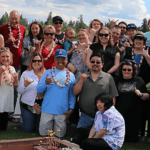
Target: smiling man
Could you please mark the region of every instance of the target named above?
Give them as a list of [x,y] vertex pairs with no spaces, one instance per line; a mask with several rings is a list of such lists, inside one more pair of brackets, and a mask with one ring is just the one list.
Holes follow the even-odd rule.
[[9,47],[11,52],[12,52],[13,56],[13,66],[15,67],[16,71],[20,70],[21,63],[21,59],[22,49],[23,39],[25,35],[25,27],[21,25],[19,25],[20,17],[18,12],[14,10],[15,11],[10,12],[9,21],[9,23],[4,25],[0,26],[0,34],[2,34],[4,38],[5,43],[5,47]]
[[61,31],[63,27],[63,20],[60,16],[57,16],[53,17],[53,24],[52,24],[54,27],[56,31],[55,38],[54,40],[56,44],[62,45],[64,41],[65,37],[65,32],[63,32]]
[[[46,71],[45,72],[42,77],[37,87],[37,92],[40,93],[44,93],[44,99],[42,105],[42,111],[39,130],[41,136],[47,136],[48,134],[47,130],[52,130],[54,131],[56,136],[61,137],[65,136],[66,130],[66,123],[68,120],[74,108],[75,102],[75,97],[73,94],[72,89],[74,85],[75,81],[75,78],[73,74],[67,69],[65,67],[67,63],[67,54],[65,50],[63,49],[57,49],[55,53],[55,62],[56,68],[53,68]],[[61,131],[60,133],[56,130],[60,129]]]

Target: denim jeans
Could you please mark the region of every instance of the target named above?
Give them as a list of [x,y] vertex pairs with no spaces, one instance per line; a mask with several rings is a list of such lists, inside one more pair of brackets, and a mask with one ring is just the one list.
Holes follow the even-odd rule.
[[25,132],[32,132],[36,130],[37,132],[39,131],[39,127],[40,117],[42,115],[38,114],[35,114],[31,112],[31,111],[27,109],[22,106],[21,107],[21,113],[23,121],[20,122],[21,129]]

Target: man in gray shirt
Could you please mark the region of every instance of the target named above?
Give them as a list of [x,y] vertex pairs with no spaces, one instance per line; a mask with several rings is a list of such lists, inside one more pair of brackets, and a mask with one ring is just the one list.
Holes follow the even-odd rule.
[[96,113],[95,98],[98,94],[104,93],[108,93],[109,94],[113,97],[113,102],[115,106],[115,97],[118,96],[118,93],[113,79],[111,75],[102,71],[102,68],[104,64],[104,60],[101,54],[99,53],[93,53],[90,58],[90,66],[91,64],[90,70],[89,72],[85,74],[86,73],[81,74],[80,72],[80,79],[77,84],[73,87],[73,91],[74,95],[79,95],[79,104],[81,111],[81,115],[78,123],[77,128],[80,128],[91,129],[92,125],[93,125],[94,119]]

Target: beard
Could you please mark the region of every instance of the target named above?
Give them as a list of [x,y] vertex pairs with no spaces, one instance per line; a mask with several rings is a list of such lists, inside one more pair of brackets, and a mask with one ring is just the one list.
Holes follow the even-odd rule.
[[99,67],[97,65],[93,65],[92,68],[92,69],[94,72],[98,72],[99,71]]

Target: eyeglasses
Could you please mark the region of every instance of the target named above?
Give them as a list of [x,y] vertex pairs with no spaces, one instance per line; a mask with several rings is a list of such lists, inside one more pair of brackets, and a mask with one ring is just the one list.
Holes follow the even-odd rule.
[[97,61],[93,61],[95,60],[91,61],[92,64],[96,64],[94,63],[99,64],[102,62]]
[[125,29],[126,29],[126,27],[118,26],[122,29],[122,28]]
[[66,36],[70,39],[74,39],[76,37],[72,37]]
[[80,31],[82,29],[87,29],[84,27],[82,27],[77,30]]
[[51,35],[52,36],[56,34],[54,33],[44,33],[46,36]]
[[129,62],[133,64],[136,64],[136,61],[134,60],[125,59],[124,62]]
[[65,59],[65,57],[61,57],[63,58],[56,58],[56,60],[61,61],[59,60],[64,61]]
[[104,37],[108,37],[109,34],[105,34],[99,33],[100,38],[101,37],[106,36]]
[[135,35],[135,39],[139,39],[140,41],[143,40],[143,37],[137,37],[139,36],[136,37]]
[[33,64],[34,63],[38,62],[39,63],[43,61],[41,60],[32,60]]
[[60,24],[64,24],[61,22],[55,22],[54,24],[56,25]]
[[122,71],[126,71],[130,72],[134,69],[128,69],[124,68],[123,70],[122,68]]

